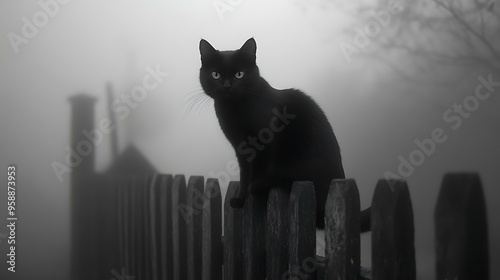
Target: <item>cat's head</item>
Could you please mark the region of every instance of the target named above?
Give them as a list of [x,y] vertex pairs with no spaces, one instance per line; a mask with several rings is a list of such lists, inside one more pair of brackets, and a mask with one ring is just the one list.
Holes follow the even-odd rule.
[[252,38],[245,42],[240,49],[232,51],[219,51],[212,47],[206,40],[202,39],[199,46],[202,65],[200,69],[200,81],[204,92],[215,100],[222,99],[229,99],[243,97],[250,94],[255,87],[259,84],[260,78],[259,70],[256,64],[256,41]]

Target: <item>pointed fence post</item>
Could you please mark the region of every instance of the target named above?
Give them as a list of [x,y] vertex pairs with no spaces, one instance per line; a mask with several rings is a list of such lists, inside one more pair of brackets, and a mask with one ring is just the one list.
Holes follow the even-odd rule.
[[239,186],[239,182],[235,181],[231,181],[229,184],[224,203],[224,279],[244,279],[244,270],[245,264],[244,259],[243,234],[247,231],[243,226],[243,216],[244,212],[243,209],[231,208],[230,203],[231,199],[236,196]]
[[249,195],[243,208],[245,212],[244,217],[244,227],[246,231],[244,238],[245,260],[245,269],[246,277],[243,279],[250,280],[264,280],[266,277],[266,255],[265,251],[266,243],[266,218],[267,196],[260,196],[256,197],[252,195]]
[[220,187],[217,179],[210,178],[207,181],[204,194],[203,217],[202,225],[203,223],[202,257],[202,280],[222,280],[222,245],[221,241],[222,233],[222,201]]
[[463,280],[489,280],[489,256],[487,219],[484,195],[479,175],[475,173],[453,173],[445,175],[438,198],[434,216],[436,235],[436,280],[452,280],[456,279]]
[[137,264],[137,257],[138,253],[137,248],[137,234],[136,230],[137,224],[137,214],[136,210],[137,210],[136,188],[139,181],[136,176],[132,176],[128,184],[128,199],[130,207],[128,211],[129,221],[130,221],[129,226],[129,235],[130,237],[128,245],[130,249],[129,261],[130,265],[129,269],[130,271],[130,275],[136,276],[138,275]]
[[173,280],[183,280],[187,279],[187,253],[186,226],[187,214],[182,210],[187,207],[186,200],[186,183],[184,175],[176,175],[174,179],[174,183],[172,186],[172,206],[171,210],[172,218],[172,241],[173,263]]
[[142,240],[143,246],[142,260],[143,270],[144,268],[143,275],[144,279],[151,279],[152,265],[151,257],[152,235],[151,230],[150,209],[151,199],[150,194],[151,186],[153,183],[153,176],[145,176],[144,184],[141,189],[143,197],[142,198],[143,202],[142,211],[142,222],[143,236]]
[[159,197],[159,210],[157,207],[159,222],[159,233],[158,231],[160,246],[160,260],[161,258],[160,266],[161,268],[159,273],[160,279],[173,279],[173,239],[172,216],[172,195],[173,175],[161,175],[159,188],[156,190]]
[[288,226],[289,222],[288,211],[289,193],[282,188],[276,187],[270,190],[267,205],[267,213],[266,248],[266,257],[267,279],[282,279],[288,268]]
[[204,201],[204,180],[203,176],[191,176],[189,180],[186,195],[187,214],[185,216],[187,219],[187,276],[187,280],[198,280],[202,279],[202,233],[203,235],[202,226],[202,213]]
[[116,198],[117,200],[116,207],[118,222],[118,229],[119,251],[120,261],[121,267],[126,267],[127,265],[126,239],[127,241],[126,222],[125,211],[126,207],[124,199],[125,195],[125,182],[123,178],[118,178],[116,183],[117,185],[117,191]]
[[143,205],[144,201],[143,199],[144,177],[136,177],[135,183],[133,187],[134,189],[134,195],[133,199],[135,203],[134,215],[135,221],[134,227],[135,237],[134,241],[136,249],[135,261],[136,273],[133,275],[139,278],[144,278],[144,257],[144,234],[143,230],[144,226],[143,213]]
[[401,180],[379,180],[376,187],[372,203],[371,214],[372,238],[372,258],[373,280],[396,280],[400,279],[411,280],[416,280],[416,275],[413,212],[409,191],[406,182]]
[[359,194],[357,186],[353,179],[341,179],[337,180],[332,180],[325,208],[326,267],[325,268],[326,279],[335,279],[342,280],[359,279],[360,275],[360,205]]
[[161,234],[166,224],[166,218],[165,220],[166,213],[162,212],[161,208],[165,206],[166,202],[163,196],[165,194],[166,180],[173,178],[168,175],[163,175],[157,174],[152,179],[152,183],[150,184],[149,199],[150,202],[149,207],[150,215],[149,213],[151,242],[149,251],[151,255],[150,259],[151,263],[151,280],[158,280],[162,279],[163,270],[169,265],[168,261],[164,257],[164,253],[167,235]]
[[289,231],[288,240],[289,238],[289,249],[288,274],[289,278],[282,277],[278,279],[303,279],[316,280],[319,268],[319,264],[316,258],[316,197],[313,183],[309,181],[298,181],[293,183],[290,196],[288,209]]

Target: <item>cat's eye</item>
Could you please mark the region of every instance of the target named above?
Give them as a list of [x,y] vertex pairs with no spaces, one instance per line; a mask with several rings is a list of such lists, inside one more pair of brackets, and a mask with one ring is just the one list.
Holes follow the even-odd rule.
[[235,73],[235,78],[240,79],[244,76],[244,72],[240,71],[240,72]]
[[212,71],[212,77],[215,79],[219,79],[220,78],[220,74],[219,73],[214,71],[213,73]]

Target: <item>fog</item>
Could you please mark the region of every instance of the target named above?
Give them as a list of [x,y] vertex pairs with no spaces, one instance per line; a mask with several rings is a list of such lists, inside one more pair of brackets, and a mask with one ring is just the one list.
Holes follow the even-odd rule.
[[[70,97],[82,93],[96,97],[96,123],[109,116],[106,85],[110,84],[115,100],[131,95],[134,87],[142,85],[146,76],[157,73],[155,86],[128,108],[129,113],[117,114],[118,151],[133,143],[161,173],[211,176],[229,173],[226,166],[235,159],[234,153],[221,131],[211,103],[196,103],[192,97],[203,95],[198,79],[200,64],[198,44],[202,37],[219,50],[237,49],[251,36],[257,41],[257,63],[264,78],[275,88],[299,88],[314,98],[326,113],[339,141],[347,177],[357,179],[363,209],[370,205],[377,180],[389,172],[405,178],[409,185],[415,217],[417,265],[418,279],[434,279],[434,240],[433,213],[442,177],[447,172],[472,171],[480,173],[486,197],[489,226],[491,280],[500,278],[500,224],[495,216],[500,195],[500,109],[499,86],[464,116],[454,111],[454,105],[470,101],[482,79],[500,81],[500,49],[499,32],[500,4],[485,13],[484,19],[486,44],[472,34],[459,44],[455,35],[465,29],[453,20],[437,21],[442,16],[448,19],[444,9],[431,1],[402,1],[401,11],[392,14],[383,27],[364,42],[355,29],[363,30],[376,17],[369,12],[387,11],[390,2],[308,1],[214,1],[210,0],[88,1],[61,1],[45,23],[28,32],[25,26],[48,0],[34,1],[4,1],[0,3],[1,64],[0,69],[0,158],[2,169],[13,163],[17,168],[17,244],[16,273],[7,272],[6,227],[0,229],[0,279],[68,279],[70,250],[69,172],[59,173],[54,170],[54,161],[65,165],[70,141]],[[442,129],[445,139],[404,177],[398,169],[402,158],[407,161],[412,152],[419,149],[415,141],[431,138],[435,129]],[[106,133],[102,142],[95,146],[97,171],[104,171],[111,163],[111,138]],[[7,189],[0,191],[1,220],[7,222]],[[363,265],[369,266],[369,234],[363,237]],[[7,172],[0,172],[0,182],[7,182]],[[227,178],[219,177],[222,187],[227,188]],[[433,19],[417,20],[420,14]]]

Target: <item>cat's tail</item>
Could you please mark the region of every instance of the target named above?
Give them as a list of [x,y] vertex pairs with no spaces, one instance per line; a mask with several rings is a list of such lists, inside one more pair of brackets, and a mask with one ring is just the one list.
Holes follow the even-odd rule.
[[371,230],[371,207],[361,211],[360,216],[360,230],[363,234],[363,232],[367,232]]
[[237,197],[233,197],[230,201],[230,206],[233,208],[243,208],[243,207],[245,203],[245,199],[242,199]]
[[[368,208],[360,212],[360,232],[362,233],[366,232],[371,231],[371,207]],[[316,227],[320,229],[324,229],[325,225],[324,216],[320,211],[317,212]]]
[[240,183],[236,195],[230,201],[230,206],[233,208],[243,208],[244,205],[247,197],[248,195],[248,186],[245,186]]

